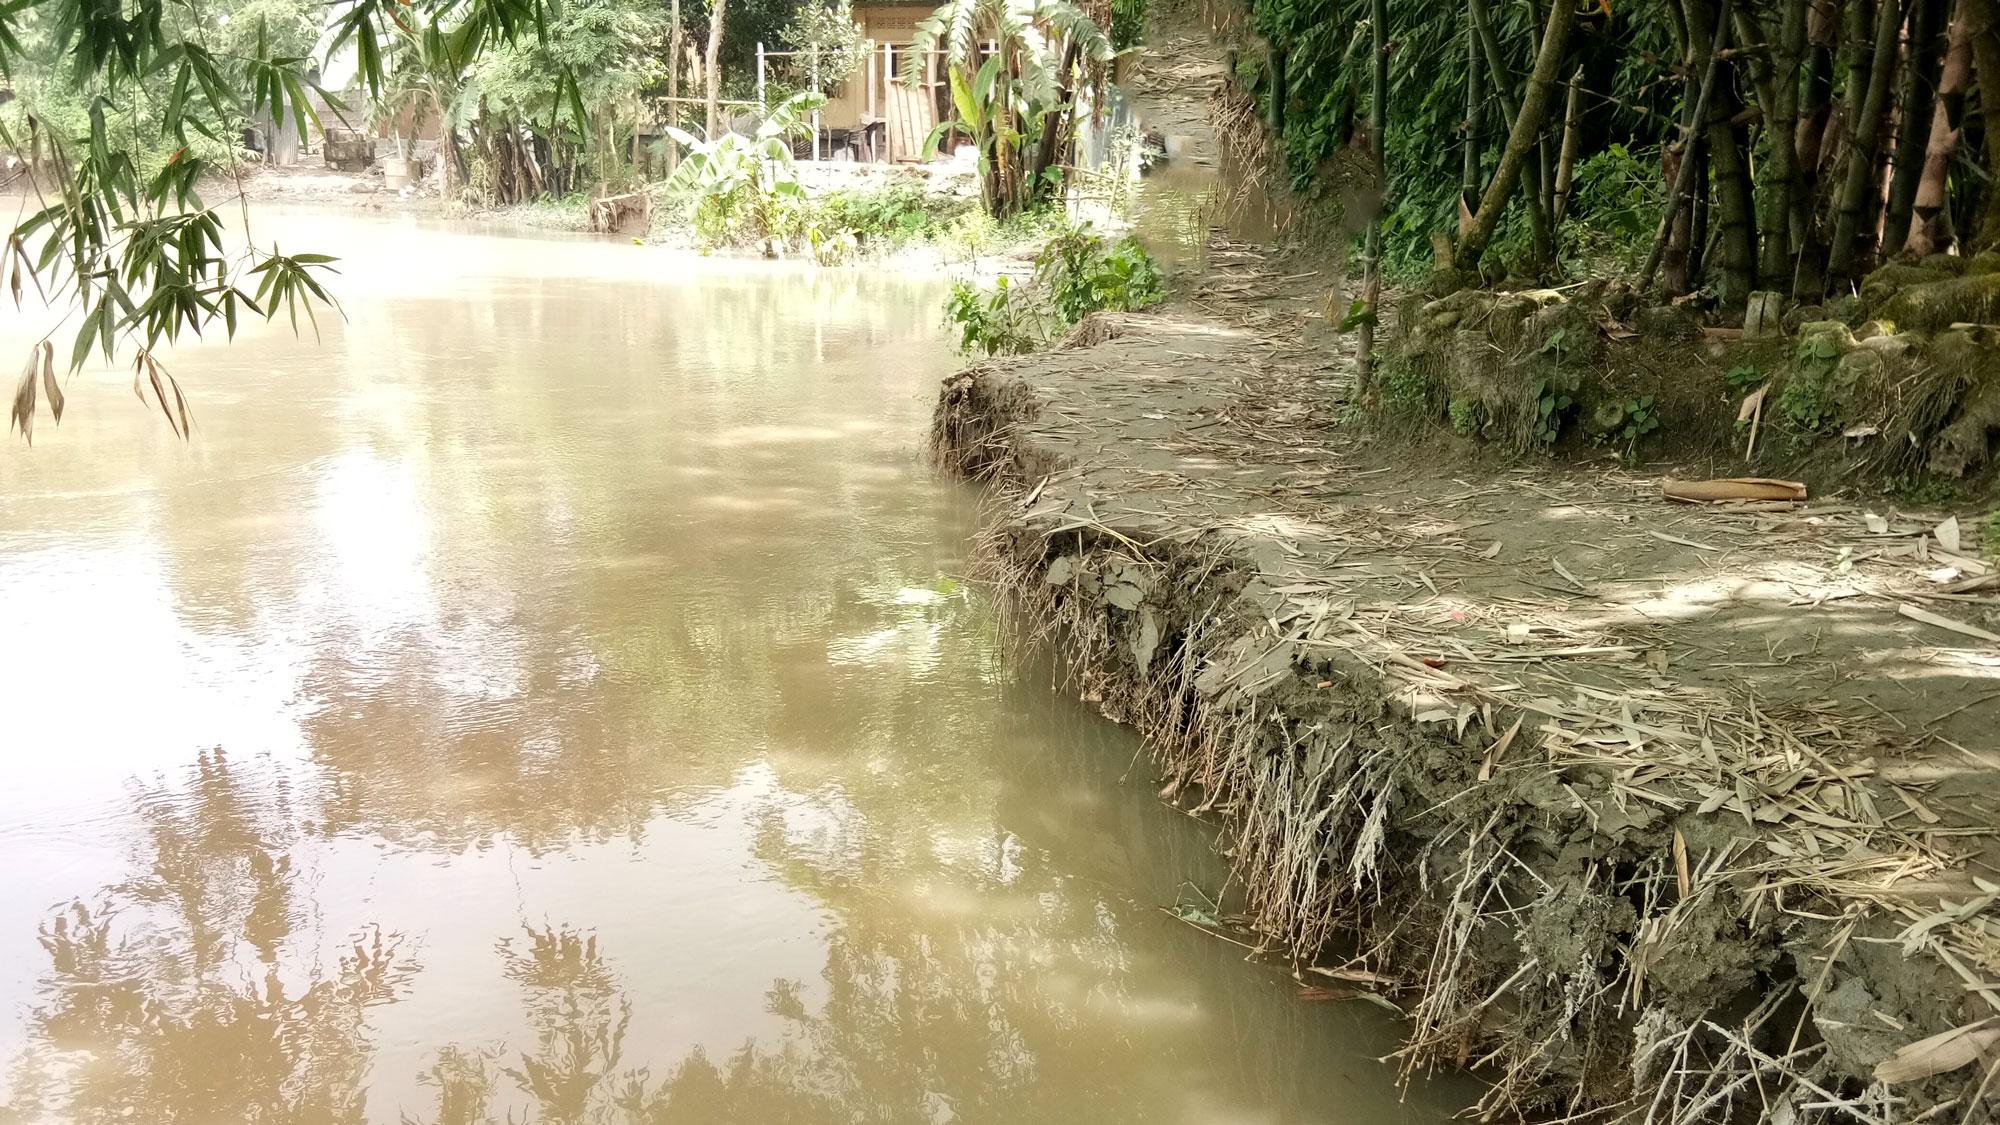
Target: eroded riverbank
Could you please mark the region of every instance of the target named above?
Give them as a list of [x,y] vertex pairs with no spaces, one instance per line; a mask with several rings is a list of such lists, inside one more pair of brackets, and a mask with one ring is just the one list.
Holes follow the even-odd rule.
[[1077,670],[1081,695],[1147,736],[1169,799],[1222,820],[1247,928],[1272,950],[1355,980],[1384,982],[1410,1011],[1404,1065],[1469,1064],[1491,1081],[1488,1110],[1554,1117],[1590,1109],[1630,1122],[1972,1120],[1992,1065],[1977,1049],[1945,1056],[1925,1038],[1981,1024],[2000,1004],[1993,726],[2000,662],[1995,648],[1901,612],[1904,605],[1967,612],[1938,602],[1924,559],[1935,516],[1828,503],[1704,511],[1665,506],[1655,476],[1484,464],[1376,441],[1341,424],[1350,371],[1341,344],[1315,325],[1316,293],[1249,247],[1218,243],[1190,299],[1159,315],[1095,318],[1054,353],[978,365],[944,383],[932,434],[943,463],[994,488],[981,546],[988,570]]

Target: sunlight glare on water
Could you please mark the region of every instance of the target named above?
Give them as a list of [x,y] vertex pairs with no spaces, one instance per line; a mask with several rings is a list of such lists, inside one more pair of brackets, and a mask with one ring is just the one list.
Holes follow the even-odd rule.
[[[272,213],[259,236],[342,255],[344,317],[322,314],[320,340],[260,326],[233,343],[188,343],[166,359],[193,400],[195,439],[183,445],[113,371],[77,376],[66,421],[0,453],[0,675],[10,707],[0,768],[0,1122],[1420,1122],[1464,1104],[1451,1090],[1394,1088],[1389,1017],[1366,1005],[1301,1003],[1291,980],[1162,909],[1223,881],[1207,830],[1155,800],[1132,738],[1002,658],[991,605],[965,577],[976,497],[925,468],[919,450],[937,380],[956,366],[938,324],[941,280],[687,258],[610,242],[504,237],[410,220]],[[20,354],[43,326],[21,321],[0,338],[0,355]]]

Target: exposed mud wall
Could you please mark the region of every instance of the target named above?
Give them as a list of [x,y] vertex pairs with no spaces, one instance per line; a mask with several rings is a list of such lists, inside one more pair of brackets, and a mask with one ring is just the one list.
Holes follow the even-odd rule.
[[[1756,897],[1787,892],[1727,871],[1732,845],[1716,816],[1632,799],[1629,775],[1589,765],[1551,771],[1498,769],[1528,714],[1502,710],[1432,715],[1386,689],[1380,667],[1343,644],[1337,604],[1309,629],[1273,619],[1269,569],[1234,545],[1167,517],[1141,528],[1109,518],[1037,519],[1043,487],[1075,468],[1016,431],[1042,409],[1029,381],[989,364],[949,379],[938,402],[933,438],[939,463],[994,487],[979,554],[1001,592],[1017,605],[1024,636],[1048,640],[1065,653],[1084,697],[1146,736],[1171,800],[1219,820],[1251,929],[1291,957],[1396,976],[1411,1020],[1404,1072],[1439,1064],[1470,1066],[1492,1081],[1486,1112],[1546,1118],[1602,1109],[1594,1120],[1664,1123],[1747,1120],[1898,1122],[1967,1100],[1963,1073],[1887,1088],[1873,1082],[1872,1068],[1919,1028],[1956,1026],[1967,1019],[1965,982],[1934,962],[1897,957],[1893,927],[1836,911],[1809,922],[1760,905]],[[1706,869],[1687,857],[1721,856]]]
[[1793,309],[1777,322],[1749,330],[1709,326],[1691,307],[1645,305],[1630,288],[1599,282],[1566,291],[1458,291],[1439,298],[1413,293],[1400,304],[1380,385],[1382,416],[1391,427],[1448,426],[1463,438],[1512,448],[1597,456],[1609,451],[1631,458],[1702,456],[1734,461],[1766,475],[1795,475],[1816,485],[1891,484],[1934,478],[1962,491],[1990,488],[2000,424],[2000,329],[1987,322],[2000,320],[2000,255],[1885,266],[1841,307]]

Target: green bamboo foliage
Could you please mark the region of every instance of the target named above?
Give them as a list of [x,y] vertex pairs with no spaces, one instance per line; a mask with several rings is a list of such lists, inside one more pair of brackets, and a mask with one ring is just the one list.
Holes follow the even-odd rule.
[[1338,198],[1339,153],[1376,132],[1359,124],[1378,120],[1388,203],[1380,233],[1383,267],[1408,279],[1432,267],[1434,237],[1449,239],[1459,280],[1473,283],[1511,277],[1552,281],[1603,272],[1660,285],[1667,297],[1704,289],[1726,312],[1758,289],[1776,289],[1810,303],[1853,290],[1868,272],[1898,255],[1973,254],[2000,241],[2000,31],[1993,0],[1561,0],[1535,4],[1385,0],[1390,73],[1376,106],[1367,33],[1377,0],[1251,0],[1259,43],[1237,66],[1275,132],[1287,185],[1300,196]]
[[[316,326],[315,306],[331,303],[322,281],[335,259],[318,253],[286,253],[253,237],[239,249],[225,249],[221,215],[199,195],[202,180],[235,160],[237,139],[246,119],[261,115],[306,129],[319,121],[308,91],[339,112],[347,107],[311,82],[311,62],[289,35],[274,36],[261,17],[247,42],[193,0],[145,0],[123,4],[81,0],[19,0],[0,9],[0,71],[17,80],[16,98],[0,111],[0,142],[25,161],[36,206],[14,221],[3,264],[18,308],[30,287],[46,302],[51,334],[67,333],[70,367],[131,356],[135,391],[155,406],[178,436],[186,437],[190,421],[185,400],[155,352],[187,334],[234,333],[245,314]],[[332,28],[331,51],[354,47],[366,87],[379,96],[392,81],[387,57],[396,36],[444,35],[457,58],[538,34],[547,24],[543,0],[342,0],[309,7],[303,26]],[[52,376],[39,372],[39,396],[17,388],[13,426],[28,433],[37,399],[57,408]],[[38,369],[50,367],[50,350],[37,343]]]

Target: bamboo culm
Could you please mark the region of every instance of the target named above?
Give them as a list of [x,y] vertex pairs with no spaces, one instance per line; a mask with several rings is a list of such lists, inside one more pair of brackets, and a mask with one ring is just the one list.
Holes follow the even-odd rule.
[[1701,130],[1701,123],[1705,121],[1728,37],[1730,22],[1728,16],[1729,0],[1722,0],[1713,33],[1713,44],[1709,52],[1697,98],[1689,118],[1691,126],[1685,141],[1686,148],[1651,250],[1640,275],[1639,288],[1648,289],[1655,278],[1677,214],[1691,192],[1698,162],[1695,157]]
[[[1527,163],[1531,162],[1546,118],[1576,12],[1574,4],[1559,0],[1551,5],[1534,67],[1512,123],[1508,141],[1471,224],[1463,234],[1454,255],[1454,266],[1468,273],[1476,270]],[[1491,37],[1491,21],[1482,19],[1481,37],[1487,40],[1488,58],[1496,79],[1503,79]],[[1473,0],[1475,13],[1484,14],[1484,0]],[[1528,192],[1531,202],[1537,193]],[[1541,224],[1546,231],[1546,215]]]

